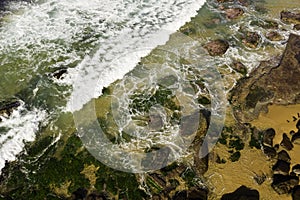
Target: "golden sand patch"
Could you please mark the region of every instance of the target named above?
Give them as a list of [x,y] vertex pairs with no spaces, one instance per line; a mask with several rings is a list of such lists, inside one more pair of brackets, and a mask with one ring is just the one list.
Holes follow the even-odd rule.
[[98,171],[99,167],[96,167],[96,166],[92,164],[93,165],[89,165],[85,164],[84,167],[84,168],[81,172],[81,174],[84,174],[86,178],[90,181],[91,186],[92,186],[93,188],[96,183],[96,178],[97,180],[96,173]]
[[[272,180],[272,171],[271,169],[274,164],[275,160],[269,160],[263,153],[263,152],[256,149],[252,149],[247,146],[242,150],[240,159],[236,162],[232,162],[228,159],[230,155],[227,148],[223,145],[217,144],[211,154],[220,156],[220,158],[224,158],[228,161],[224,164],[218,164],[212,158],[209,162],[209,169],[205,175],[213,193],[209,198],[211,200],[216,199],[220,199],[224,194],[233,192],[242,185],[259,191],[261,200],[273,200],[275,199],[288,200],[292,199],[291,195],[278,195],[271,186]],[[276,136],[274,139],[274,144],[279,144],[282,139],[282,135],[284,132],[288,134],[292,130],[296,131],[296,121],[293,120],[293,116],[298,117],[297,113],[300,112],[300,104],[298,105],[281,106],[275,105],[268,106],[268,112],[260,114],[258,119],[253,121],[251,124],[256,127],[263,130],[267,128],[274,128],[276,132]],[[297,163],[300,163],[300,156],[298,155],[300,151],[300,145],[294,144],[294,149],[288,152],[292,159],[291,166]],[[266,181],[259,186],[254,179],[254,176],[265,174],[267,177]],[[231,121],[227,119],[227,123]],[[282,148],[280,146],[279,152]]]
[[66,197],[70,197],[71,196],[69,192],[69,188],[72,182],[71,181],[67,181],[65,182],[59,186],[54,185],[56,184],[51,184],[50,187],[52,191],[56,194],[60,196]]
[[[276,199],[285,200],[292,200],[291,195],[279,195],[275,192],[271,186],[271,170],[272,164],[264,154],[260,151],[256,149],[250,149],[249,147],[245,147],[245,149],[241,151],[241,155],[240,159],[236,162],[232,162],[226,159],[228,161],[224,164],[219,164],[214,161],[210,160],[209,165],[209,169],[206,173],[205,176],[213,194],[209,198],[209,200],[221,199],[222,195],[233,192],[242,185],[259,191],[261,200],[272,200]],[[214,149],[214,154],[218,154],[222,158],[227,158],[229,155],[225,146],[217,144]],[[264,174],[268,177],[265,182],[260,185],[258,185],[254,179],[254,176]]]

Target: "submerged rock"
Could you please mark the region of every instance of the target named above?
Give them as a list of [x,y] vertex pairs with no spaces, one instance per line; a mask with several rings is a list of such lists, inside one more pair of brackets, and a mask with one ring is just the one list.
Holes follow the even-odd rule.
[[207,196],[208,192],[206,189],[198,188],[194,187],[189,190],[185,190],[176,192],[174,196],[173,195],[172,200],[207,200]]
[[279,14],[281,15],[281,20],[284,22],[289,23],[300,24],[300,12],[293,12],[287,11],[283,11]]
[[285,148],[285,149],[289,151],[293,149],[293,145],[286,133],[284,133],[283,136],[283,138],[280,144],[281,146]]
[[272,41],[279,41],[284,39],[282,35],[281,35],[276,31],[270,31],[272,32],[268,32],[266,35],[266,38]]
[[300,30],[300,24],[295,24],[293,28],[295,30]]
[[67,72],[67,69],[60,69],[56,71],[52,74],[52,76],[57,79],[62,79],[64,74],[68,73]]
[[259,186],[260,185],[265,182],[265,181],[267,177],[265,174],[261,174],[261,175],[256,174],[253,178],[256,182]]
[[108,194],[104,192],[100,193],[92,192],[94,193],[89,194],[86,198],[86,200],[106,200],[110,199]]
[[244,14],[244,10],[240,8],[228,8],[230,9],[226,9],[225,12],[227,18],[230,19],[236,19],[238,18]]
[[251,25],[255,25],[261,27],[265,29],[278,29],[279,25],[276,21],[268,20],[263,21],[259,20],[260,21],[253,21],[249,24]]
[[22,103],[18,100],[11,100],[13,101],[8,101],[0,102],[0,115],[1,115],[5,114],[9,116],[9,114],[10,116],[13,110],[18,108],[21,104]]
[[256,32],[246,32],[243,37],[242,40],[242,41],[245,45],[246,46],[252,48],[256,48],[260,42],[261,40],[261,36]]
[[77,190],[72,193],[72,199],[77,200],[82,200],[86,199],[86,196],[88,192],[87,189],[83,188],[78,188]]
[[226,52],[229,47],[229,43],[227,41],[219,39],[211,41],[204,45],[204,47],[208,52],[211,56],[220,56],[226,53]]
[[251,189],[246,187],[247,186],[242,186],[235,191],[231,193],[225,194],[222,196],[221,200],[259,200],[259,192],[256,190]]
[[232,68],[238,72],[244,75],[248,74],[247,73],[247,69],[246,66],[242,63],[238,61],[234,61],[231,65]]
[[279,194],[283,194],[290,193],[293,187],[299,184],[299,178],[295,176],[285,175],[279,174],[275,174],[273,177],[273,179],[272,186],[275,191]]

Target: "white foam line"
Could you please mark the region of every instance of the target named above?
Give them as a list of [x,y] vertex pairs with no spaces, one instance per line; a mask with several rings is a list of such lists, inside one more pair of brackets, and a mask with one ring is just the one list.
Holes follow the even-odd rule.
[[6,134],[0,136],[0,171],[5,165],[5,161],[12,161],[16,159],[16,155],[22,151],[24,147],[24,142],[31,142],[35,140],[36,132],[38,131],[40,123],[46,119],[46,112],[36,109],[31,110],[33,111],[27,111],[23,103],[18,109],[13,111],[11,115],[8,119],[4,119],[0,124],[0,128],[7,128],[8,130]]
[[[189,21],[191,17],[196,15],[196,11],[206,2],[202,0],[196,1],[174,1],[183,6],[184,8],[170,6],[171,1],[168,1],[170,7],[163,7],[166,9],[172,9],[172,16],[170,16],[170,23],[169,21],[162,24],[158,23],[149,27],[146,22],[143,27],[139,27],[134,29],[126,28],[117,36],[112,38],[109,43],[102,45],[93,57],[87,56],[81,64],[77,68],[69,70],[69,76],[66,80],[72,81],[74,88],[71,99],[68,103],[67,109],[71,111],[79,110],[81,107],[91,99],[101,95],[103,87],[106,87],[114,81],[123,77],[128,72],[133,69],[140,60],[140,58],[147,55],[154,48],[165,43],[169,39],[169,35],[180,28],[185,22]],[[130,24],[140,23],[140,18],[134,18]],[[148,14],[154,8],[148,8],[141,11]],[[154,20],[150,16],[148,20]],[[167,18],[169,16],[163,16]]]

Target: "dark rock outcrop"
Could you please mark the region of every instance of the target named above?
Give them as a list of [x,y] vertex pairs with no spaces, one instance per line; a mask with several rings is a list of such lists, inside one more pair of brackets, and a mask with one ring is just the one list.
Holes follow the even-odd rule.
[[253,190],[244,186],[242,186],[235,191],[233,193],[225,194],[222,196],[221,200],[253,200],[259,200],[259,192],[257,190]]
[[220,56],[226,53],[226,52],[229,47],[229,43],[227,41],[219,39],[211,41],[204,45],[204,47],[208,52],[211,56]]
[[299,131],[300,129],[300,121],[299,119],[296,125],[296,127]]
[[300,198],[300,185],[296,186],[293,188],[292,195],[293,200],[299,200]]
[[275,174],[279,174],[288,175],[290,170],[290,163],[282,160],[278,160],[275,165],[274,165],[272,169],[274,173]]
[[280,144],[281,146],[285,148],[285,149],[289,151],[293,149],[293,145],[286,133],[284,133],[283,136],[283,138]]
[[273,140],[275,136],[275,134],[276,134],[274,129],[272,128],[268,128],[270,129],[265,130],[263,134],[263,144],[267,146],[271,146],[272,148],[273,144]]
[[88,192],[87,189],[83,188],[78,188],[77,190],[72,193],[72,199],[77,200],[83,200],[85,199]]
[[174,196],[173,195],[172,200],[207,200],[207,197],[208,191],[205,189],[193,187],[189,190],[185,190],[176,192]]
[[[292,139],[291,140],[293,143],[300,143],[299,140],[300,142],[300,131],[298,131],[298,132],[292,135]],[[297,141],[298,141],[299,142],[297,142]]]
[[275,149],[275,148],[267,146],[263,146],[263,151],[266,156],[270,158],[275,158],[277,154],[276,150]]
[[292,172],[296,174],[296,175],[300,175],[300,164],[297,164],[292,167]]
[[285,175],[279,174],[275,174],[273,177],[273,181],[272,186],[275,191],[279,194],[283,194],[290,193],[293,187],[299,184],[299,178],[295,176]]
[[5,114],[7,114],[9,116],[14,109],[18,108],[21,104],[22,103],[18,100],[11,100],[13,101],[8,101],[0,102],[0,115]]
[[245,123],[257,118],[260,112],[266,109],[267,105],[271,103],[281,105],[295,104],[300,103],[300,83],[299,85],[300,77],[300,36],[294,34],[290,34],[286,48],[282,58],[277,57],[265,62],[262,62],[254,71],[249,74],[249,78],[245,78],[238,81],[237,86],[231,91],[231,102],[234,109],[233,111],[236,119],[241,122]]
[[288,153],[284,150],[283,150],[279,152],[278,155],[278,160],[281,160],[286,162],[290,162],[291,159]]

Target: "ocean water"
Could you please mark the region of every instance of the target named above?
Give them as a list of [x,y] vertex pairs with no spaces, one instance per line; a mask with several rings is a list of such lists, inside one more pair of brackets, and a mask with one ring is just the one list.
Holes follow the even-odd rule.
[[[87,1],[75,0],[42,0],[33,2],[15,1],[5,4],[5,11],[1,12],[0,29],[0,73],[2,77],[0,81],[0,101],[5,101],[14,98],[20,99],[21,105],[18,109],[14,110],[11,116],[1,116],[0,131],[0,170],[4,167],[5,161],[13,161],[16,155],[22,151],[25,142],[32,142],[42,127],[54,121],[60,113],[78,110],[92,98],[101,95],[102,88],[121,78],[135,66],[141,57],[146,55],[155,47],[166,42],[170,34],[178,29],[193,16],[197,14],[197,10],[204,4],[204,0],[164,0],[160,1],[150,0],[91,0]],[[68,71],[59,78],[56,78],[52,75],[61,70]],[[118,56],[119,65],[111,65]],[[73,98],[77,98],[74,104]]]

